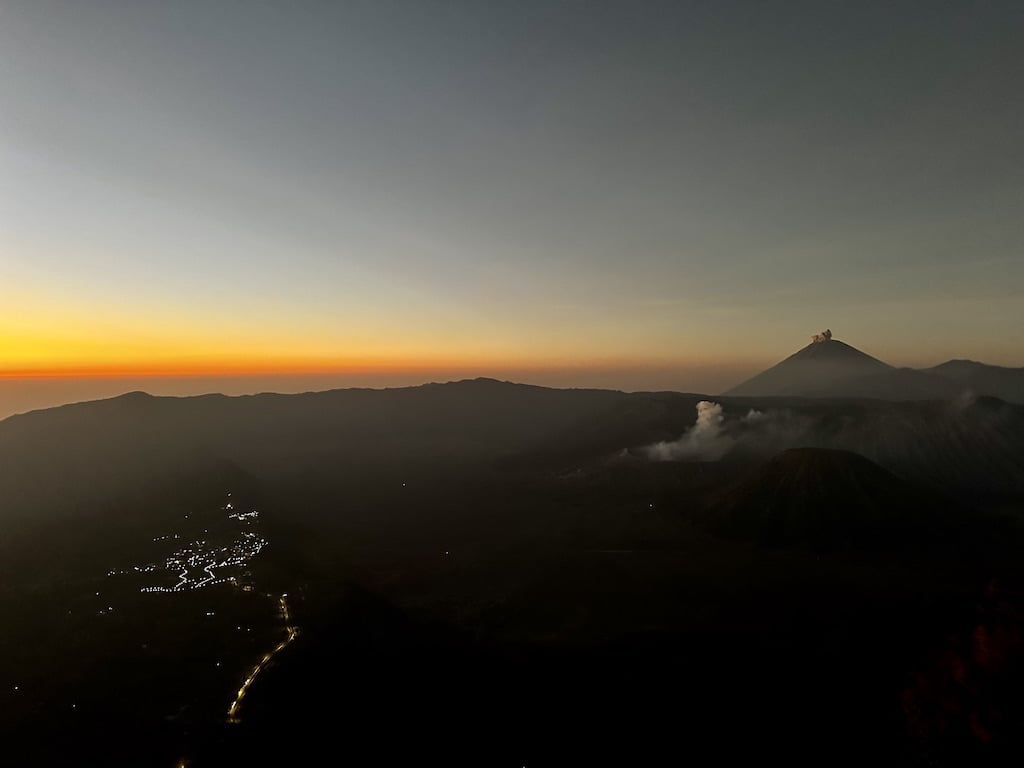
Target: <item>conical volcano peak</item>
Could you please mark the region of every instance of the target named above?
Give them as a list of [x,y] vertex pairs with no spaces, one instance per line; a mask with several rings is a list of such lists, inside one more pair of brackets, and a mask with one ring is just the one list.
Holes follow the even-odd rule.
[[811,343],[790,356],[789,360],[807,360],[811,359],[824,360],[839,360],[858,361],[872,366],[878,369],[889,368],[887,364],[842,341],[834,339],[830,330],[813,335]]
[[775,396],[870,398],[897,400],[950,399],[960,394],[962,387],[957,383],[924,372],[896,368],[833,337],[831,329],[812,335],[812,342],[779,363],[724,394],[748,397]]
[[943,507],[931,495],[918,489],[862,455],[845,450],[814,448],[798,448],[784,451],[772,458],[725,495],[716,522],[720,532],[739,538],[751,538],[774,543],[846,548],[885,548],[917,540],[941,519],[936,514],[936,507]]
[[727,393],[732,395],[755,396],[857,396],[862,390],[860,385],[867,378],[892,372],[891,366],[833,337],[831,329],[812,335],[811,343],[791,355],[784,360]]

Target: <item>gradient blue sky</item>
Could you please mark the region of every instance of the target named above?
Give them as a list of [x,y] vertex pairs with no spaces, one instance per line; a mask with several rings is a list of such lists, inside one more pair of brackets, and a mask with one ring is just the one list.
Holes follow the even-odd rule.
[[896,365],[930,365],[955,356],[1022,366],[1024,270],[1024,5],[1019,3],[711,2],[196,2],[0,0],[0,369],[10,375],[94,373],[248,373],[327,372],[402,381],[481,373],[541,382],[717,391],[796,349],[820,328]]

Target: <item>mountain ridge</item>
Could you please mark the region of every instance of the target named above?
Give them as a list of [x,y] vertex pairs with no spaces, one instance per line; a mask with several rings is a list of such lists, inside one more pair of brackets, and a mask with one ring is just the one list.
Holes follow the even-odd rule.
[[970,360],[954,359],[930,368],[920,369],[893,366],[833,337],[830,331],[815,335],[812,342],[778,363],[722,393],[723,396],[760,397],[865,398],[899,401],[914,400],[949,400],[965,394],[991,396],[1024,405],[1024,369],[994,366]]

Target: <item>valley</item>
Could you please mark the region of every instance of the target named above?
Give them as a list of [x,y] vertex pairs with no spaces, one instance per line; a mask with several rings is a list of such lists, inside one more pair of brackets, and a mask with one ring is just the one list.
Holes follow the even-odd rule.
[[[939,716],[913,676],[946,674],[929,666],[952,634],[973,632],[972,608],[993,583],[1007,605],[1020,605],[1024,408],[989,399],[903,402],[554,390],[481,380],[392,391],[341,391],[291,397],[164,399],[133,395],[0,421],[9,472],[3,478],[9,500],[0,605],[9,619],[0,668],[8,692],[0,710],[11,753],[43,765],[66,765],[56,734],[76,740],[76,759],[102,759],[111,765],[226,765],[287,759],[293,750],[335,750],[339,728],[348,735],[341,755],[375,754],[383,763],[441,754],[450,764],[512,765],[644,760],[669,748],[680,733],[732,761],[748,750],[790,749],[794,762],[860,763],[874,753],[928,755],[936,743],[964,754],[984,747],[972,741],[968,716]],[[66,493],[81,472],[102,476],[68,504]],[[677,443],[682,452],[660,461],[648,446]],[[56,462],[64,469],[45,485],[34,481]],[[19,433],[67,437],[17,443]],[[1014,732],[993,726],[1011,754]],[[106,424],[94,437],[80,427],[93,419]],[[900,704],[906,694],[916,701],[913,719]],[[116,748],[102,736],[117,727]]]

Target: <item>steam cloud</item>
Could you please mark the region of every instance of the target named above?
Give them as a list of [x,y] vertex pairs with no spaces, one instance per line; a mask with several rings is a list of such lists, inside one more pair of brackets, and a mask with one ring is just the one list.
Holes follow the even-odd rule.
[[747,424],[756,424],[765,421],[768,417],[764,412],[751,408],[743,418],[743,422]]
[[722,432],[724,418],[721,404],[708,401],[699,401],[696,406],[697,416],[695,424],[676,441],[668,442],[663,441],[650,446],[645,450],[649,459],[657,461],[671,461],[698,460],[713,461],[721,458],[732,445],[733,440]]
[[702,401],[696,405],[697,415],[696,422],[678,440],[658,442],[638,450],[651,461],[717,461],[734,448],[750,455],[770,455],[791,447],[816,444],[819,439],[813,432],[813,422],[806,417],[784,410],[761,411],[751,407],[745,415],[727,420],[719,403]]

